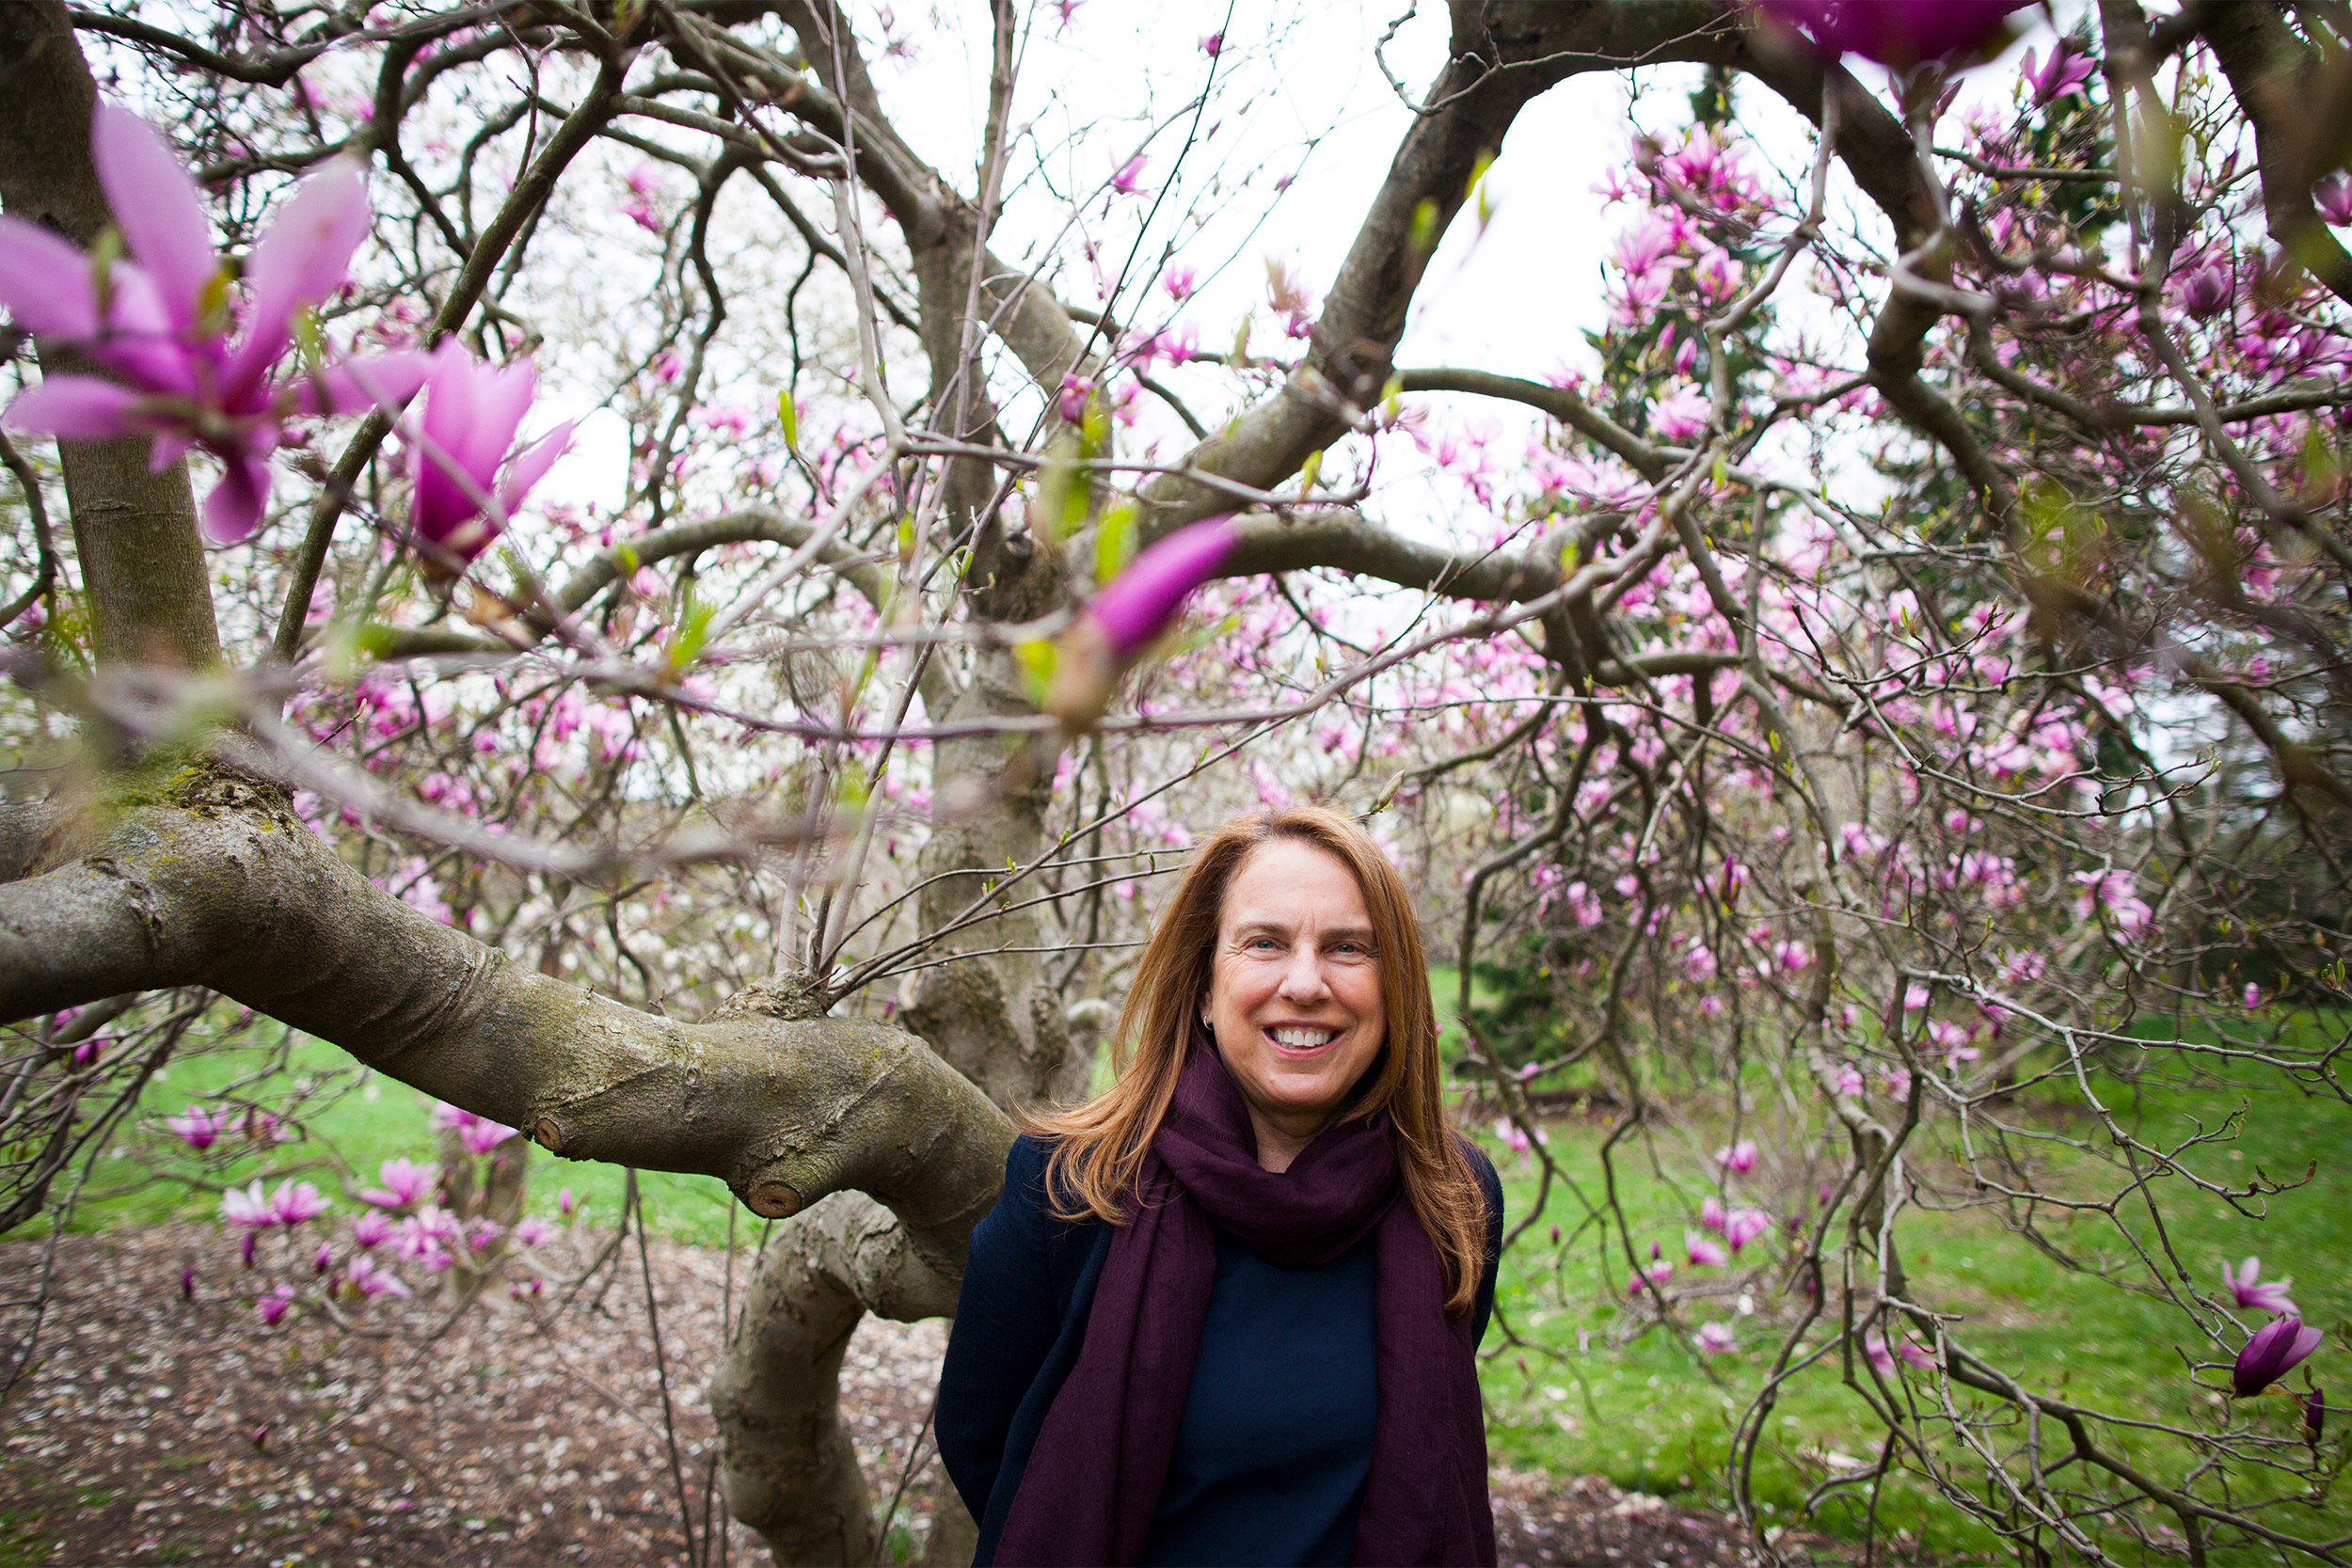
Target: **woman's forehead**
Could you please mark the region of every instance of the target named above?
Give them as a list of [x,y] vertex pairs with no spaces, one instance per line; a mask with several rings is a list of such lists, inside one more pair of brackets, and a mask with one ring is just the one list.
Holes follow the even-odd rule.
[[1368,928],[1371,923],[1367,903],[1351,869],[1341,859],[1317,846],[1291,839],[1276,839],[1257,846],[1237,868],[1226,890],[1221,924],[1229,927],[1248,924],[1292,928],[1340,926]]

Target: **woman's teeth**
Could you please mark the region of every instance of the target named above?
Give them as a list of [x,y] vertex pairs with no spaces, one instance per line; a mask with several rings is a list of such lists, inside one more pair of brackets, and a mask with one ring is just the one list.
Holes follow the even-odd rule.
[[1342,1031],[1312,1029],[1277,1029],[1270,1032],[1277,1044],[1286,1049],[1304,1050],[1319,1048],[1337,1038]]

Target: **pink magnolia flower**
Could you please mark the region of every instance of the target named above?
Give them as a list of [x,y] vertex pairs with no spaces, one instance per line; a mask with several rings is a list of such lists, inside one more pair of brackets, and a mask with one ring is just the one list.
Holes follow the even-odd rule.
[[475,361],[453,340],[433,356],[422,411],[410,436],[410,463],[414,492],[412,515],[416,532],[448,557],[469,562],[501,531],[515,509],[567,447],[573,427],[568,421],[525,448],[509,450],[535,393],[535,372],[527,361],[496,368]]
[[526,1247],[534,1247],[545,1243],[552,1232],[545,1220],[535,1215],[521,1218],[514,1227],[512,1234],[517,1244]]
[[2023,8],[2030,0],[1760,0],[1761,9],[1779,20],[1804,29],[1821,55],[1830,59],[1851,52],[1898,69],[1907,69],[1925,60],[1948,56],[1963,59],[1994,39],[2008,14]]
[[445,1102],[435,1105],[431,1115],[433,1126],[442,1129],[455,1129],[462,1145],[474,1154],[486,1154],[506,1139],[516,1134],[517,1130]]
[[1199,45],[1202,53],[1214,59],[1221,55],[1225,40],[1223,33],[1219,31],[1201,37]]
[[1758,1155],[1757,1147],[1754,1139],[1743,1139],[1716,1151],[1715,1158],[1722,1166],[1735,1174],[1746,1174],[1755,1168]]
[[398,1225],[380,1210],[371,1209],[362,1213],[355,1223],[353,1230],[353,1243],[363,1251],[373,1249],[393,1239],[398,1233]]
[[1084,417],[1088,402],[1094,390],[1094,384],[1090,379],[1073,374],[1066,374],[1057,397],[1057,410],[1065,421],[1075,424],[1081,421]]
[[1772,951],[1774,960],[1783,971],[1793,973],[1811,967],[1813,956],[1808,945],[1801,942],[1785,941],[1774,943]]
[[2278,1318],[2252,1336],[2235,1358],[2233,1369],[2233,1385],[2235,1397],[2256,1396],[2314,1352],[2325,1338],[2320,1329],[2305,1326],[2298,1316],[2291,1314]]
[[1702,1225],[1708,1229],[1719,1233],[1724,1232],[1727,1217],[1726,1208],[1719,1198],[1711,1195],[1703,1200],[1700,1216]]
[[227,1130],[231,1119],[227,1112],[208,1111],[199,1104],[191,1103],[183,1113],[166,1119],[166,1125],[194,1149],[200,1151],[211,1148]]
[[2314,204],[2327,224],[2335,227],[2352,226],[2352,181],[2341,175],[2335,175],[2318,182],[2313,190]]
[[2261,988],[2258,983],[2249,982],[2242,990],[2240,999],[2242,1006],[2248,1010],[2254,1010],[2259,1008],[2264,1001]]
[[365,1201],[384,1209],[395,1209],[414,1205],[429,1197],[435,1190],[440,1173],[437,1164],[418,1164],[405,1157],[384,1162],[379,1168],[380,1186],[361,1190],[359,1196]]
[[2296,1313],[2299,1310],[2285,1294],[2293,1280],[2261,1281],[2259,1257],[2248,1256],[2238,1270],[2233,1271],[2225,1263],[2222,1273],[2223,1281],[2238,1308],[2274,1313]]
[[229,1224],[252,1233],[268,1227],[278,1222],[268,1200],[264,1196],[262,1182],[257,1179],[246,1189],[231,1188],[223,1193],[221,1203],[223,1219]]
[[1497,1136],[1506,1147],[1517,1152],[1525,1152],[1531,1146],[1531,1141],[1526,1133],[1507,1117],[1496,1120],[1494,1128]]
[[1138,188],[1139,180],[1149,159],[1140,153],[1132,157],[1114,173],[1110,182],[1112,189],[1120,194],[1135,194]]
[[444,1270],[453,1261],[450,1245],[459,1238],[455,1218],[437,1208],[426,1207],[402,1222],[396,1247],[401,1256],[420,1262],[433,1273]]
[[1728,1262],[1728,1255],[1720,1243],[1699,1231],[1685,1230],[1686,1261],[1692,1266],[1721,1266]]
[[326,1212],[330,1205],[313,1183],[282,1180],[271,1197],[269,1207],[272,1221],[290,1228]]
[[1197,270],[1190,266],[1175,266],[1168,269],[1162,276],[1162,287],[1173,300],[1181,302],[1188,298],[1197,291]]
[[1203,520],[1179,529],[1150,546],[1093,596],[1058,646],[1052,683],[1043,706],[1073,726],[1089,724],[1099,716],[1120,670],[1138,657],[1174,622],[1192,591],[1216,575],[1239,538],[1229,515]]
[[465,1240],[471,1250],[485,1250],[505,1234],[505,1227],[485,1216],[474,1220],[466,1229]]
[[1696,1335],[1697,1343],[1702,1352],[1710,1355],[1728,1353],[1736,1349],[1736,1340],[1732,1325],[1720,1322],[1709,1322],[1700,1325]]
[[567,1218],[573,1214],[577,1207],[577,1201],[571,1189],[567,1185],[559,1189],[558,1199],[559,1213]]
[[2182,306],[2193,318],[2206,320],[2224,313],[2229,309],[2233,298],[2233,282],[2227,267],[2216,261],[2189,273],[2181,282],[2180,297]]
[[2075,873],[2071,879],[2085,889],[2076,897],[2074,911],[2076,919],[2090,919],[2097,909],[2104,907],[2121,933],[2132,935],[2153,923],[2153,908],[2137,896],[2134,874],[2121,869]]
[[1924,1347],[1907,1338],[1899,1339],[1891,1348],[1882,1336],[1874,1332],[1866,1336],[1865,1348],[1873,1365],[1883,1374],[1893,1374],[1898,1357],[1903,1362],[1918,1368],[1931,1368],[1936,1364],[1934,1354]]
[[1652,1286],[1661,1288],[1674,1271],[1674,1265],[1667,1261],[1657,1260],[1642,1268],[1629,1278],[1628,1292],[1629,1297],[1638,1297]]
[[357,1256],[346,1268],[342,1288],[356,1297],[370,1297],[388,1294],[405,1298],[412,1296],[412,1291],[399,1277],[368,1258]]
[[1707,428],[1712,414],[1711,404],[1705,392],[1694,385],[1687,385],[1662,400],[1655,400],[1649,404],[1648,424],[1651,434],[1663,440],[1680,440],[1699,434]]
[[483,1118],[476,1118],[471,1124],[459,1128],[460,1142],[471,1152],[477,1155],[488,1155],[501,1143],[516,1134],[517,1129]]
[[1931,1042],[1944,1053],[1947,1070],[1955,1070],[1961,1062],[1979,1059],[1980,1051],[1967,1043],[1970,1037],[1969,1032],[1957,1023],[1943,1020],[1933,1020],[1927,1024],[1927,1034]]
[[2032,88],[2034,104],[2042,106],[2078,88],[2095,71],[2094,61],[2079,51],[2073,38],[2062,36],[2054,46],[2047,62],[2037,64],[2037,51],[2028,50],[2022,62],[2023,76]]
[[153,127],[127,110],[102,101],[92,115],[92,150],[100,182],[134,261],[103,267],[51,231],[13,216],[0,216],[0,297],[20,325],[47,338],[74,342],[119,379],[54,374],[18,397],[5,415],[10,427],[72,441],[150,436],[151,466],[160,470],[199,445],[221,459],[226,472],[204,504],[204,531],[218,543],[249,535],[262,515],[272,482],[268,460],[289,418],[404,402],[423,378],[425,359],[406,351],[314,367],[300,377],[275,383],[269,377],[294,338],[296,314],[339,290],[370,221],[364,165],[337,158],[305,180],[257,243],[244,269],[248,287],[241,323],[234,320],[229,274],[215,254],[199,187]]
[[1764,1212],[1751,1207],[1731,1211],[1725,1218],[1724,1232],[1725,1239],[1733,1252],[1737,1253],[1748,1243],[1768,1232],[1772,1227],[1771,1216]]
[[295,1292],[292,1286],[280,1284],[256,1301],[256,1310],[265,1326],[275,1327],[283,1320],[294,1298]]

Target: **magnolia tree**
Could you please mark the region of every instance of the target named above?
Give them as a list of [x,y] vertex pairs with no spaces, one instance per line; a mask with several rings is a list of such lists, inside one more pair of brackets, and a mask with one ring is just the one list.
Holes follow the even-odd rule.
[[[2261,1209],[2296,1180],[2216,1160],[2289,1094],[2340,1096],[2347,782],[2345,410],[2352,22],[2338,5],[2061,8],[2020,71],[2002,52],[2034,13],[1994,0],[1454,4],[1432,79],[1392,83],[1406,127],[1333,276],[1270,262],[1263,301],[1212,315],[1215,217],[1280,195],[1247,115],[1297,61],[1279,32],[1210,31],[1132,83],[1136,116],[1054,132],[1035,57],[1111,20],[1073,0],[977,18],[971,166],[926,162],[894,96],[927,36],[824,0],[74,9],[43,0],[0,9],[0,296],[13,324],[10,795],[0,819],[2,1228],[65,1210],[104,1149],[136,1137],[200,1163],[299,1131],[305,1107],[235,1087],[149,1125],[159,1069],[278,1020],[447,1103],[443,1170],[386,1165],[345,1241],[293,1242],[329,1199],[294,1180],[234,1192],[226,1217],[311,1271],[262,1301],[348,1310],[443,1267],[512,1268],[522,1140],[564,1158],[716,1176],[772,1228],[713,1395],[728,1507],[787,1561],[868,1561],[875,1528],[834,1384],[857,1319],[945,1315],[1021,1111],[1081,1092],[1153,889],[1199,824],[1255,803],[1322,798],[1360,812],[1422,875],[1467,1030],[1457,1070],[1541,1177],[1511,1236],[1598,1259],[1624,1334],[1680,1336],[1736,1393],[1729,1495],[1769,1556],[1756,1469],[1784,1449],[1775,1406],[1802,1383],[1841,1383],[1883,1435],[1877,1461],[1823,1474],[1816,1496],[1912,1477],[2035,1558],[2252,1548],[2341,1561],[2325,1397],[2272,1398],[2321,1341],[2252,1259],[2219,1277],[2169,1239],[2167,1200]],[[1609,90],[1627,70],[1697,86],[1670,127],[1636,137],[1592,203],[1614,231],[1602,328],[1549,381],[1396,361],[1432,257],[1487,222],[1484,175],[1539,95]],[[1970,1204],[2172,1314],[2180,1386],[2156,1404],[2101,1407],[2021,1379],[1900,1261],[1914,1215]],[[1598,1084],[1614,1110],[1596,1187],[1552,1159],[1531,1096]],[[2259,1087],[2247,1117],[2156,1137],[2127,1105],[2154,1085]],[[626,435],[626,478],[592,502],[531,501],[566,448]],[[1688,1223],[1628,1204],[1633,1150],[1680,1193]]]

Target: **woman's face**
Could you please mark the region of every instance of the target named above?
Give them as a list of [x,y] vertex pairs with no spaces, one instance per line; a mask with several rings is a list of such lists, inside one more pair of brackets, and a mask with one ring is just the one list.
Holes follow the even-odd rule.
[[1249,1105],[1263,1164],[1279,1170],[1339,1110],[1385,1041],[1386,1019],[1374,928],[1360,888],[1344,863],[1318,847],[1285,837],[1259,845],[1239,866],[1225,893],[1206,1012],[1220,1054]]

